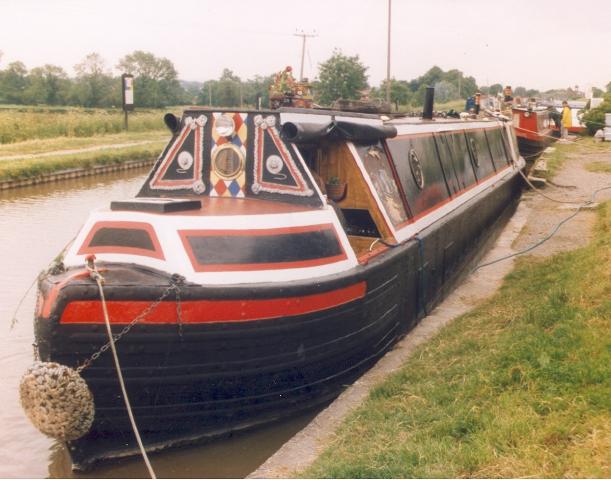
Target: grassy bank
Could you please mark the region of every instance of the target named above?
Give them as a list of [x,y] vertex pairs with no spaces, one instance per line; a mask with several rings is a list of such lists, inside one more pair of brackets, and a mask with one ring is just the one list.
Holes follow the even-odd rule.
[[611,351],[610,347],[611,287],[611,206],[609,202],[600,207],[594,239],[587,247],[539,261],[527,257],[520,258],[498,294],[482,305],[445,328],[431,341],[419,348],[407,365],[374,390],[367,401],[341,427],[335,440],[304,476],[315,477],[610,477],[608,453],[611,449]]
[[98,165],[118,164],[130,161],[154,159],[158,157],[167,141],[158,141],[143,145],[121,148],[110,148],[99,151],[86,152],[39,158],[0,161],[0,181],[12,180],[36,177],[42,175],[52,173],[71,168],[87,168]]
[[47,139],[38,139],[15,143],[0,145],[0,162],[5,159],[21,155],[34,155],[47,154],[60,151],[90,148],[109,148],[113,145],[146,142],[156,142],[168,140],[171,135],[167,128],[162,130],[155,130],[140,132],[124,132],[115,134],[99,135],[91,137],[59,137]]
[[590,171],[595,172],[611,173],[611,159],[607,161],[598,161],[592,162],[586,165],[585,168]]
[[[546,178],[553,178],[562,167],[571,154],[580,151],[586,151],[593,154],[611,153],[611,144],[608,142],[595,142],[592,137],[582,137],[576,142],[563,144],[557,142],[552,144],[553,152],[544,154],[543,158],[546,160],[548,170],[545,175]],[[587,170],[600,171],[605,168],[609,168],[609,162],[593,162],[591,167],[587,166]],[[591,170],[597,168],[599,170]]]
[[[88,137],[123,132],[124,113],[118,109],[91,109],[69,108],[55,109],[31,107],[0,109],[0,144],[19,142],[35,139],[41,139],[57,137]],[[160,130],[164,128],[163,117],[165,110],[141,110],[129,114],[129,129],[133,132],[139,132],[153,130]]]

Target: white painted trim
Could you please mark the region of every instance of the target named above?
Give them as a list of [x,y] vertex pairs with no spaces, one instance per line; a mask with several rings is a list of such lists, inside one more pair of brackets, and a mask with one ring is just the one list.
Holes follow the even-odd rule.
[[[165,260],[140,255],[96,253],[99,262],[112,262],[133,263],[164,271],[171,274],[176,273],[182,275],[189,281],[205,285],[279,282],[283,282],[313,278],[339,273],[355,267],[358,263],[354,252],[334,210],[329,206],[320,209],[296,213],[254,215],[202,216],[162,215],[139,212],[101,210],[92,213],[66,253],[64,264],[68,267],[84,266],[86,255],[79,255],[78,252],[95,223],[102,221],[118,221],[145,222],[152,225],[159,240]],[[331,222],[347,258],[341,261],[318,266],[295,268],[252,271],[208,272],[195,272],[177,230],[199,229],[222,230],[264,229],[316,225]]]
[[431,123],[397,124],[392,122],[388,122],[387,125],[391,125],[397,127],[397,136],[425,133],[438,133],[468,130],[487,129],[502,126],[502,122],[493,119],[486,121],[455,123],[439,123],[437,124]]
[[517,174],[517,169],[514,165],[509,165],[495,175],[474,187],[470,190],[461,194],[450,201],[446,204],[413,223],[406,225],[398,231],[396,237],[398,242],[402,242],[412,237],[433,224],[447,215],[451,212],[489,188],[494,188],[496,183],[510,176]]
[[336,115],[335,118],[336,121],[343,121],[351,123],[358,124],[377,126],[381,126],[385,123],[381,119],[377,119],[357,117],[345,116],[340,115]]
[[333,118],[332,115],[320,114],[300,113],[296,113],[280,112],[280,122],[282,125],[289,122],[296,123],[301,123],[299,122],[314,124],[326,125],[331,123]]
[[297,158],[310,181],[313,186],[314,190],[320,199],[323,205],[326,205],[326,195],[323,194],[313,176],[310,170],[306,164],[298,148],[294,143],[290,143],[291,146]]
[[363,164],[353,142],[346,142],[349,149],[360,171],[363,178],[367,185],[370,192],[374,198],[387,226],[390,230],[396,239],[396,231],[394,226],[383,205],[376,189],[373,184],[370,176]]

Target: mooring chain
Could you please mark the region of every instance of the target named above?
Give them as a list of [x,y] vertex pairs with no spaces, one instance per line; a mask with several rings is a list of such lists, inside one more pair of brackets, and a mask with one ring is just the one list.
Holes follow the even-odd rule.
[[[143,319],[157,307],[163,300],[169,296],[172,291],[175,291],[178,303],[177,306],[177,312],[181,315],[180,299],[179,292],[180,292],[179,285],[185,280],[177,275],[173,275],[169,286],[165,289],[160,297],[148,306],[117,334],[113,335],[114,342],[118,341],[132,329],[137,323]],[[77,373],[81,373],[84,369],[88,367],[111,347],[111,342],[109,341],[97,351],[90,356],[83,364],[76,368]],[[102,275],[94,268],[88,266],[91,276],[95,281],[98,277],[103,284],[104,281]],[[179,320],[180,323],[180,315]]]

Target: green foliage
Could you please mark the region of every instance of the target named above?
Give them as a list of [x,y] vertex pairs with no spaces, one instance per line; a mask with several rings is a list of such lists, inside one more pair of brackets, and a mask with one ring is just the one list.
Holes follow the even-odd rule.
[[[36,138],[71,137],[87,137],[110,133],[120,133],[124,127],[123,112],[118,110],[66,109],[43,109],[22,108],[18,109],[0,109],[0,144],[17,142]],[[130,114],[129,127],[131,131],[158,130],[164,128],[161,112],[139,110]]]
[[124,73],[134,74],[134,102],[137,107],[151,107],[156,108],[181,103],[183,93],[178,80],[178,74],[172,62],[168,58],[157,57],[151,53],[138,50],[120,59],[117,69]]
[[525,257],[506,279],[499,294],[445,328],[433,339],[420,347],[405,366],[372,391],[367,402],[344,422],[332,444],[303,476],[311,478],[423,478],[608,477],[608,454],[611,447],[611,352],[609,345],[610,292],[611,206],[607,203],[600,208],[595,238],[587,247],[538,262]]
[[527,90],[526,88],[522,86],[519,86],[513,89],[513,93],[515,97],[526,97],[527,95]]
[[[97,53],[91,53],[75,66],[76,78],[71,79],[61,67],[48,64],[28,71],[22,62],[14,62],[8,65],[6,69],[0,72],[0,103],[35,105],[78,105],[88,107],[109,107],[121,105],[121,77],[113,77],[107,69],[103,58]],[[165,58],[159,58],[148,52],[136,51],[122,58],[118,66],[123,72],[135,74],[135,107],[162,107],[183,103],[187,98],[177,79],[177,73],[171,61]]]
[[319,65],[319,81],[316,93],[319,102],[324,105],[328,105],[338,99],[359,99],[361,90],[368,88],[366,71],[368,67],[362,64],[357,55],[351,57],[342,54],[340,50],[335,50],[332,56],[326,61]]
[[224,69],[219,79],[206,81],[198,92],[197,103],[201,105],[229,107],[238,107],[241,105],[255,107],[257,103],[257,98],[260,97],[262,107],[266,108],[269,103],[269,87],[273,81],[273,75],[265,76],[256,75],[253,79],[243,81],[229,69]]
[[[390,101],[398,108],[399,105],[405,105],[409,104],[412,94],[409,87],[409,83],[404,80],[397,80],[393,78],[390,81]],[[379,88],[372,88],[370,95],[372,98],[376,98],[380,100],[386,100],[386,93],[387,83],[385,79],[381,84]]]
[[597,107],[586,112],[583,116],[582,121],[586,125],[587,133],[590,135],[594,135],[596,131],[605,127],[605,113],[611,113],[611,91],[604,95],[604,101]]
[[[437,66],[434,66],[421,76],[409,81],[396,81],[402,86],[408,87],[402,94],[402,98],[405,98],[405,104],[410,104],[415,107],[422,107],[427,86],[431,86],[435,87],[435,102],[444,103],[466,98],[474,94],[478,91],[478,87],[474,78],[470,76],[465,76],[461,71],[454,69],[445,72]],[[380,92],[384,91],[385,82],[383,82],[379,90]]]
[[74,80],[73,95],[77,98],[75,103],[87,107],[108,107],[121,104],[121,99],[120,82],[112,77],[106,66],[105,62],[101,55],[95,52],[86,56],[85,59],[74,67],[77,74],[75,81]]
[[0,72],[0,98],[1,102],[18,104],[23,102],[24,92],[28,84],[27,75],[27,70],[25,66],[22,62],[11,62],[4,71]]
[[492,84],[489,88],[489,94],[495,96],[499,93],[502,93],[503,91],[503,85],[499,84],[501,83],[495,83],[497,84]]
[[64,105],[68,103],[70,84],[66,72],[60,67],[48,64],[42,67],[38,67],[31,70],[28,77],[28,84],[24,91],[23,97],[26,102],[23,103],[57,105]]
[[601,89],[596,87],[592,87],[592,93],[593,97],[599,98],[603,97],[605,92]]

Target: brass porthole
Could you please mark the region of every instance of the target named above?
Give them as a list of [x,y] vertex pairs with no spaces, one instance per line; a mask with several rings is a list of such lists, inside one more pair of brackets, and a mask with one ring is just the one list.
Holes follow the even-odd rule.
[[473,137],[469,137],[469,141],[471,148],[473,159],[475,166],[479,168],[480,164],[479,163],[479,159],[477,143]]
[[224,144],[215,151],[213,155],[212,162],[215,173],[226,179],[232,179],[237,177],[243,169],[244,165],[244,158],[243,154],[239,148],[232,144]]
[[409,152],[409,163],[411,172],[415,182],[419,189],[423,189],[424,185],[424,176],[421,164],[418,158],[416,151],[412,148]]

